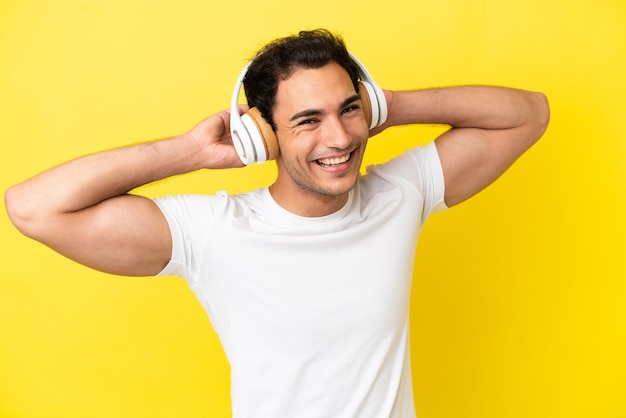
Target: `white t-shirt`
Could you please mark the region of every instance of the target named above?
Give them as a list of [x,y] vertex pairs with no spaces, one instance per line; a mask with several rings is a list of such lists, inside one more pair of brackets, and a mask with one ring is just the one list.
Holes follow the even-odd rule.
[[160,275],[175,275],[185,278],[207,313],[222,343],[231,367],[231,397],[234,418],[414,417],[409,344],[409,315],[410,291],[417,238],[424,222],[430,214],[445,208],[443,173],[434,143],[409,151],[385,164],[368,168],[342,209],[327,216],[316,218],[300,217],[285,210],[276,203],[267,189],[233,196],[223,192],[213,196],[188,195],[159,198],[157,203],[169,222],[173,240],[172,260]]

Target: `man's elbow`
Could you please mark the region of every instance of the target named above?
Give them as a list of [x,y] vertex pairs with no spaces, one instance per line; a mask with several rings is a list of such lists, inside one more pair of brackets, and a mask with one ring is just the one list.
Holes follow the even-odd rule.
[[34,221],[36,218],[34,211],[29,204],[29,199],[20,185],[16,185],[9,188],[4,195],[5,206],[8,217],[14,226],[23,234],[30,237],[34,237],[36,228],[34,228]]
[[535,141],[539,140],[543,135],[547,129],[550,121],[550,106],[546,95],[540,92],[532,93],[532,105],[533,111],[532,122]]

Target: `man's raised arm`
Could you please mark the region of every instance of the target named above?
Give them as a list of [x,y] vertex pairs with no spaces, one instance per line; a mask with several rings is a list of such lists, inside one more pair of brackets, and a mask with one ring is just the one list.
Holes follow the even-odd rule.
[[386,91],[389,108],[389,116],[386,126],[409,124],[446,124],[453,127],[435,140],[443,168],[445,183],[445,200],[448,207],[458,204],[482,190],[497,178],[543,135],[549,122],[549,106],[544,94],[510,88],[483,86],[456,87],[409,91]]
[[6,208],[12,222],[24,234],[45,244],[63,255],[89,267],[114,274],[138,276],[157,274],[167,263],[171,255],[171,236],[165,219],[151,199],[129,194],[132,189],[154,181],[204,168],[228,168],[242,165],[232,145],[229,130],[229,111],[223,111],[202,121],[186,134],[167,139],[130,146],[85,156],[55,167],[10,188],[5,195]]

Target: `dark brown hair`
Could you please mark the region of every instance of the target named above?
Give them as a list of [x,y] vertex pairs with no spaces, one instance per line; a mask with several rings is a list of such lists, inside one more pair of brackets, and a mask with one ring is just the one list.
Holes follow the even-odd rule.
[[276,130],[273,118],[273,110],[275,103],[275,98],[279,81],[289,78],[293,72],[299,69],[310,69],[321,68],[333,60],[346,70],[351,79],[356,91],[358,91],[359,72],[357,66],[350,57],[343,40],[340,36],[324,29],[318,29],[311,31],[301,31],[299,34],[278,39],[271,42],[261,49],[250,65],[244,79],[244,88],[249,106],[257,108],[265,120]]

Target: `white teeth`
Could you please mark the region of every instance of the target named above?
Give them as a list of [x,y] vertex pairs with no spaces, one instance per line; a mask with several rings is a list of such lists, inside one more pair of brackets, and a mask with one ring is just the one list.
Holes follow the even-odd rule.
[[321,159],[317,160],[318,164],[325,166],[329,166],[341,164],[347,162],[350,158],[350,154],[347,154],[341,157],[333,158]]

